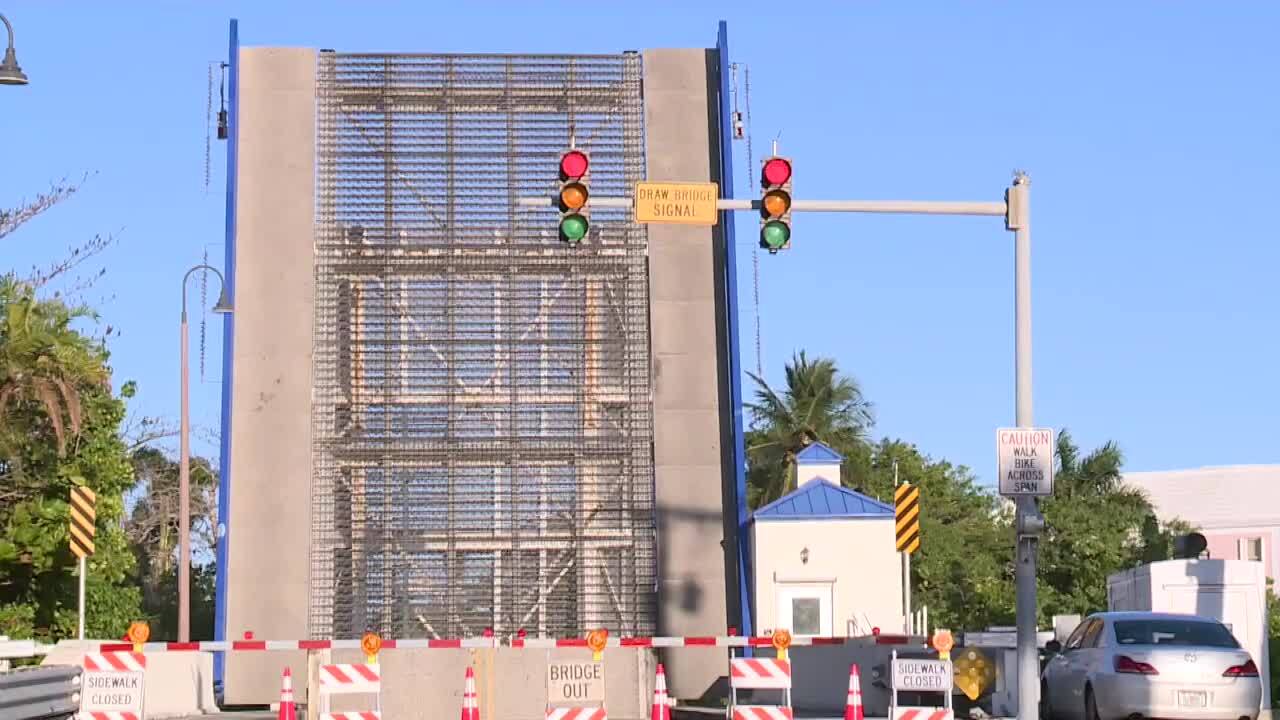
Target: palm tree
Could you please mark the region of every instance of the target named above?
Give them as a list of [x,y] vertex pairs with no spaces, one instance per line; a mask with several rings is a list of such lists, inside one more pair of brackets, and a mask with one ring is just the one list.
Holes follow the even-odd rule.
[[[69,307],[60,301],[38,299],[30,286],[9,276],[0,277],[0,426],[18,433],[21,423],[12,422],[16,414],[34,409],[43,414],[43,421],[38,429],[52,433],[59,454],[65,452],[68,436],[79,435],[82,419],[81,390],[94,385],[107,385],[109,381],[100,350],[71,326],[73,322],[89,315],[86,311]],[[0,433],[0,456],[7,455],[8,439]]]
[[796,454],[817,440],[841,452],[847,453],[865,442],[868,429],[873,425],[872,404],[866,400],[857,382],[852,378],[840,374],[833,359],[821,358],[810,361],[802,350],[785,366],[786,389],[778,393],[759,376],[749,375],[756,384],[755,401],[745,405],[751,416],[751,428],[747,440],[747,452],[750,469],[751,505],[757,507],[779,498],[794,486]]

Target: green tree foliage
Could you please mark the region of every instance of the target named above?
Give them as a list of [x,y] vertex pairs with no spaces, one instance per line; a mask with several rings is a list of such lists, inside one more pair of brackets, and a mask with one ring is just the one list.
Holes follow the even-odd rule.
[[[111,394],[107,351],[102,343],[77,331],[75,323],[92,317],[86,309],[69,307],[57,299],[38,299],[31,285],[7,276],[0,278],[0,391],[5,395],[0,407],[0,634],[51,639],[73,636],[77,625],[77,585],[75,561],[67,545],[68,495],[74,485],[87,485],[97,494],[96,554],[90,559],[87,587],[87,632],[97,637],[118,637],[139,612],[140,594],[131,581],[135,562],[120,524],[124,511],[123,494],[132,484],[132,470],[119,430],[125,411],[123,400]],[[127,384],[123,396],[132,393]]]
[[920,489],[922,546],[912,559],[913,605],[928,605],[932,624],[943,627],[972,628],[1010,621],[1013,617],[1011,556],[1012,534],[1000,500],[986,489],[979,486],[969,469],[927,457],[913,445],[897,440],[881,440],[863,457],[854,457],[844,485],[892,504],[895,471],[900,482],[909,482]]
[[[866,441],[872,425],[871,406],[853,380],[841,374],[832,359],[810,360],[801,352],[787,365],[785,389],[774,390],[756,376],[756,401],[747,406],[753,422],[747,439],[749,504],[756,508],[794,489],[795,454],[817,439],[844,455],[841,484],[890,503],[896,476],[921,488],[921,548],[912,558],[914,606],[928,605],[933,625],[972,629],[1014,621],[1012,505],[978,483],[969,469],[929,458],[912,445],[897,440]],[[1145,495],[1121,483],[1122,454],[1113,442],[1083,455],[1068,432],[1058,435],[1056,495],[1041,502],[1049,529],[1040,546],[1040,616],[1043,625],[1055,614],[1085,613],[1106,609],[1107,576],[1141,563],[1170,557],[1173,537],[1189,528],[1179,521],[1159,524]]]
[[[137,483],[133,494],[135,498],[125,528],[138,562],[138,581],[143,593],[143,608],[157,637],[177,637],[177,573],[179,526],[179,463],[157,448],[145,446],[133,451],[132,460]],[[202,566],[200,558],[211,559],[215,548],[217,473],[207,459],[195,457],[191,460],[190,526],[192,538],[191,627],[193,639],[212,639],[214,565],[210,562]]]
[[1049,529],[1040,544],[1039,595],[1040,614],[1043,622],[1056,614],[1085,614],[1107,609],[1107,577],[1117,572],[1152,560],[1168,558],[1174,536],[1185,529],[1185,523],[1174,522],[1162,527],[1153,520],[1153,508],[1144,493],[1121,483],[1123,456],[1117,445],[1110,442],[1084,456],[1064,429],[1058,436],[1054,495],[1040,502]]
[[745,404],[752,421],[746,440],[749,469],[749,505],[758,507],[778,498],[795,487],[795,455],[812,442],[819,441],[846,455],[854,454],[865,444],[867,433],[873,423],[872,405],[865,399],[860,387],[854,379],[840,374],[833,360],[822,358],[810,361],[802,350],[785,368],[786,386],[781,391],[774,390],[761,377],[750,375],[757,385],[754,402]]

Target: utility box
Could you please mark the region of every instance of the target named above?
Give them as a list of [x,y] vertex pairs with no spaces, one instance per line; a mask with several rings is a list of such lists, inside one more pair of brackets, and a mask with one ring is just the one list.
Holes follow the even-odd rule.
[[1108,606],[1111,611],[1144,611],[1189,614],[1216,619],[1226,625],[1259,667],[1263,691],[1262,708],[1271,708],[1266,579],[1263,563],[1252,561],[1205,559],[1182,559],[1152,563],[1115,574],[1108,578]]

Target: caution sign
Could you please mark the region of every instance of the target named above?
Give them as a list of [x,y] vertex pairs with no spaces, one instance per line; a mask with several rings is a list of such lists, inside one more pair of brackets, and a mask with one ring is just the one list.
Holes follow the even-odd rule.
[[715,226],[718,221],[718,185],[714,183],[670,183],[638,182],[635,187],[635,222],[640,223],[660,223]]
[[548,706],[577,705],[603,705],[605,697],[604,670],[602,661],[571,661],[553,660],[548,664],[547,681]]
[[997,443],[999,486],[1000,494],[1007,497],[1028,496],[1049,496],[1053,494],[1053,482],[1055,442],[1055,430],[1047,428],[1002,428],[997,430]]
[[85,558],[94,554],[94,545],[96,514],[95,505],[96,497],[93,491],[87,487],[81,486],[72,487],[70,496],[69,541],[70,549],[77,558]]
[[977,648],[966,648],[960,652],[960,657],[954,662],[954,684],[971,700],[977,700],[991,685],[995,679],[995,668],[991,660]]

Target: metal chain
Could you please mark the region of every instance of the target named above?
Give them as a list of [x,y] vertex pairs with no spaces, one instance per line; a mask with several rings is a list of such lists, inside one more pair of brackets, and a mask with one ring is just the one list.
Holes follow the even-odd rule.
[[[200,380],[203,384],[205,378],[206,340],[207,296],[207,287],[208,269],[201,271],[200,280],[201,314],[199,347],[200,351],[199,356]],[[202,264],[208,265],[209,260],[207,246],[203,254]]]
[[212,107],[213,63],[208,64],[206,111],[205,115],[206,119],[205,153],[204,162],[204,190],[207,195],[209,190],[211,179],[211,133],[212,131],[211,120],[213,112]]
[[[753,243],[752,259],[753,263],[753,305],[755,329],[755,341],[757,376],[763,377],[762,360],[762,348],[760,310],[759,247],[757,243]],[[752,144],[751,108],[750,99],[749,66],[745,66],[743,71],[744,79],[745,133],[747,145],[747,166],[748,188],[751,188],[754,176],[754,158]]]

